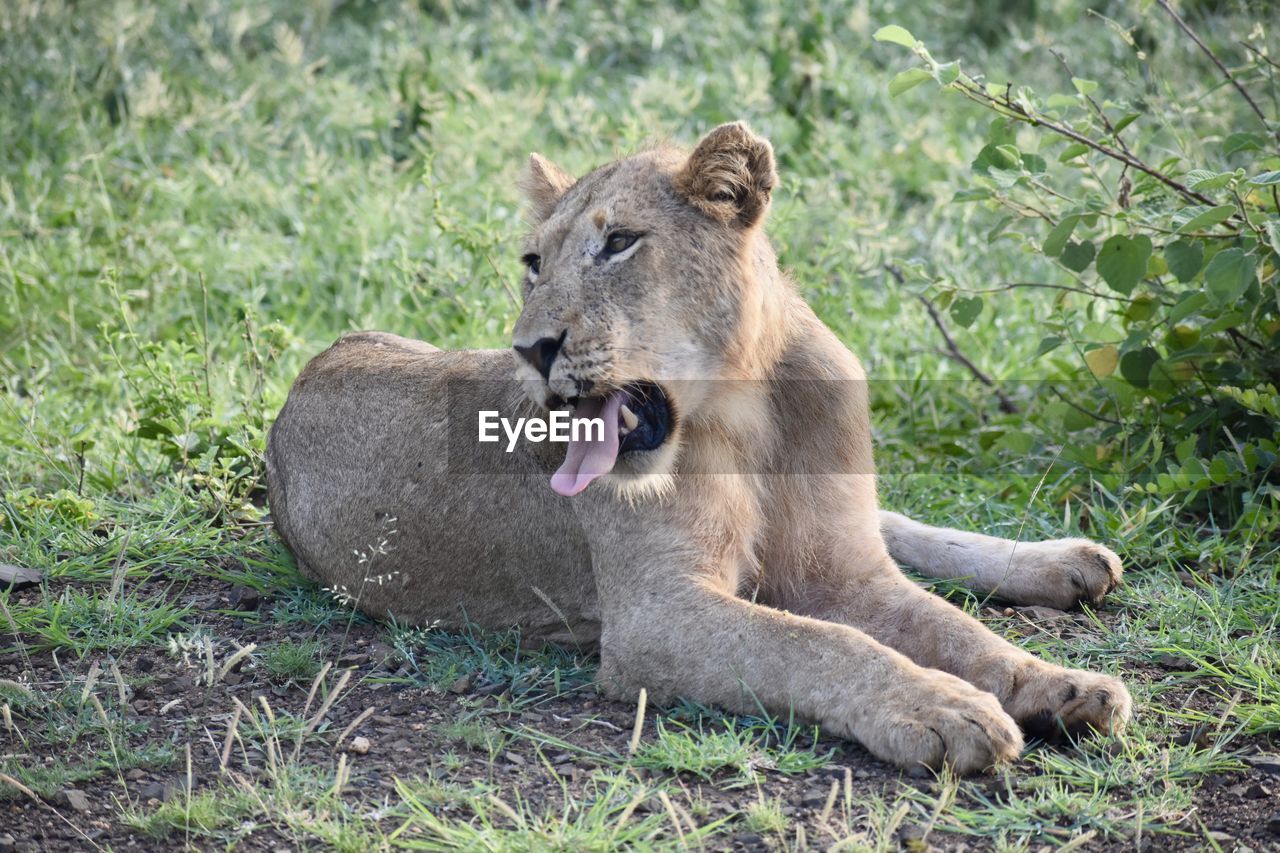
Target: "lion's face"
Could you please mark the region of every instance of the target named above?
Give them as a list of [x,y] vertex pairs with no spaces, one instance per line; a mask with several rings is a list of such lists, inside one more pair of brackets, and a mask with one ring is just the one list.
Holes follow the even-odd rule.
[[739,124],[713,130],[691,156],[666,148],[646,152],[598,169],[577,181],[534,154],[525,187],[536,224],[525,245],[524,307],[513,333],[516,371],[534,402],[546,408],[571,407],[576,418],[602,418],[605,424],[605,440],[573,442],[551,485],[561,494],[576,494],[597,477],[612,471],[621,482],[660,478],[672,470],[687,422],[696,422],[715,380],[739,376],[761,295],[753,267],[757,231],[774,181],[772,149]]

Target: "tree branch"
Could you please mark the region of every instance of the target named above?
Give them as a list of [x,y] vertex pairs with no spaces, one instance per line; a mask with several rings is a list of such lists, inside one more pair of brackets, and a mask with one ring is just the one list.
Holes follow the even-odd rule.
[[[946,345],[946,354],[961,364],[980,382],[992,390],[999,402],[1000,409],[1007,414],[1017,414],[1021,409],[996,384],[992,378],[982,370],[963,353],[949,331],[943,319],[932,301],[922,294],[916,295],[925,307],[931,319],[941,334]],[[900,270],[891,264],[885,264],[884,269],[900,284],[905,284],[905,279]]]
[[[1267,130],[1271,131],[1270,125],[1266,116],[1249,93],[1226,66],[1222,63],[1216,55],[1198,36],[1178,13],[1172,9],[1167,0],[1157,0],[1157,4],[1170,16],[1177,25],[1211,60],[1245,100],[1252,109]],[[1271,132],[1280,142],[1280,130]]]
[[953,84],[972,99],[990,105],[1007,112],[1010,116],[1035,125],[1043,126],[1058,134],[1099,152],[1112,159],[1125,164],[1154,178],[1188,199],[1210,207],[1217,206],[1213,200],[1166,175],[1130,154],[1100,143],[1070,128],[1038,114],[1033,115],[1020,105],[1015,103],[1008,94],[1001,98],[996,98],[977,85],[962,78]]

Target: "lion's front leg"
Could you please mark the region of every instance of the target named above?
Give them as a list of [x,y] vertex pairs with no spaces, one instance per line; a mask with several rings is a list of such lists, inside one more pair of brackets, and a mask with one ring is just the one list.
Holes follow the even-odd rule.
[[1122,730],[1131,714],[1131,695],[1120,680],[1107,675],[1062,667],[1041,660],[1003,639],[958,608],[911,583],[887,557],[874,571],[850,571],[843,581],[810,597],[819,604],[810,611],[814,616],[857,627],[879,641],[907,655],[919,665],[947,671],[998,697],[1005,710],[1030,734],[1048,737],[1060,732],[1081,733],[1090,729],[1105,733]]
[[601,650],[601,681],[614,697],[631,698],[644,686],[658,701],[682,696],[740,713],[795,714],[818,723],[827,731],[859,741],[874,755],[904,768],[949,766],[961,774],[978,771],[1017,758],[1022,746],[1021,733],[995,697],[952,675],[922,667],[856,629],[802,617],[747,602],[692,582],[682,588],[633,588],[624,604],[614,597],[605,614]]

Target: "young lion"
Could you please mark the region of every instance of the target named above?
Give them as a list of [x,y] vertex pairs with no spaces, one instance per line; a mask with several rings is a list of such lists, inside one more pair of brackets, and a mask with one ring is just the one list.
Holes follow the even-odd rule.
[[[1065,607],[1102,598],[1121,578],[1113,552],[1078,538],[1026,544],[926,526],[877,508],[864,374],[858,361],[805,304],[780,270],[762,226],[777,176],[770,144],[737,122],[714,129],[690,155],[662,146],[602,167],[578,180],[534,154],[524,186],[534,226],[526,241],[524,306],[514,330],[513,350],[446,352],[386,333],[344,336],[302,371],[271,433],[267,455],[271,507],[277,528],[308,575],[349,595],[368,613],[442,625],[520,626],[526,637],[600,646],[600,683],[615,697],[632,697],[644,686],[659,702],[680,695],[738,712],[797,713],[903,767],[948,765],[965,774],[1017,757],[1026,731],[1118,731],[1130,716],[1130,695],[1118,679],[1041,662],[904,578],[895,561],[1019,602]],[[559,443],[478,444],[477,413],[494,410],[511,419],[569,406],[575,418],[602,421],[605,434]]]

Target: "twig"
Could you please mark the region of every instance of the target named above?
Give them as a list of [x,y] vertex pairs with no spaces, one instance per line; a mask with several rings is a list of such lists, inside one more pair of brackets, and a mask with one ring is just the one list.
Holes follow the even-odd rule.
[[1121,421],[1102,415],[1096,412],[1091,411],[1067,398],[1059,388],[1051,385],[1050,388],[1061,401],[1079,412],[1097,420],[1114,425],[1123,426]]
[[[1271,130],[1270,125],[1265,115],[1249,93],[1217,56],[1198,36],[1178,13],[1172,9],[1166,0],[1157,0],[1157,4],[1170,16],[1177,25],[1211,60],[1227,79],[1238,91],[1259,118],[1265,129]],[[1280,131],[1272,131],[1278,141],[1280,141]]]
[[1001,99],[991,95],[974,83],[962,79],[955,82],[957,88],[972,99],[996,107],[998,112],[1004,110],[1010,117],[1044,127],[1055,133],[1091,148],[1118,162],[1124,163],[1158,180],[1188,199],[1207,206],[1216,206],[1215,202],[1206,196],[1193,190],[1135,157],[1120,150],[1100,143],[1038,113],[1033,115],[1020,105],[1014,102],[1007,92]]
[[1240,42],[1240,44],[1257,58],[1261,60],[1273,69],[1280,70],[1280,64],[1271,59],[1256,48],[1246,42]]
[[[1101,107],[1089,94],[1081,92],[1081,94],[1093,109],[1107,131],[1126,154],[1131,152],[1127,144],[1118,133]],[[1049,48],[1049,52],[1057,59],[1074,82],[1075,74],[1064,56],[1057,49]]]
[[1000,408],[1004,413],[1013,414],[1020,412],[1019,408],[995,383],[990,376],[983,371],[962,352],[951,335],[935,305],[922,293],[916,297],[923,303],[932,320],[944,339],[948,355],[968,369],[977,380],[992,389],[998,399]]
[[[933,322],[941,334],[946,344],[946,353],[953,359],[961,364],[979,381],[991,389],[998,399],[1000,409],[1007,414],[1015,414],[1020,411],[1018,406],[995,384],[994,380],[964,354],[950,333],[935,305],[924,294],[917,294],[917,298],[922,302]],[[900,270],[890,264],[886,264],[884,268],[900,285],[906,281]]]

